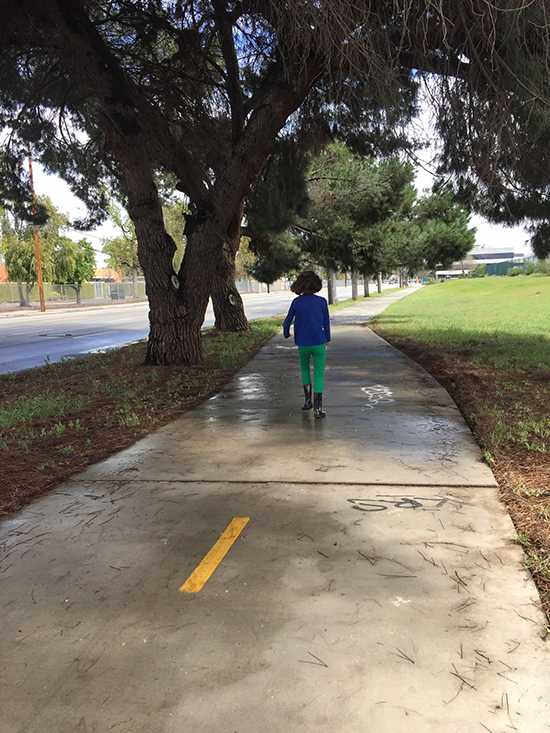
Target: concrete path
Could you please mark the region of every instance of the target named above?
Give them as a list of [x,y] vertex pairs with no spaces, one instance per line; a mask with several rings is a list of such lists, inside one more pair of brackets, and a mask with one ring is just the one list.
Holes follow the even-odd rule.
[[[401,293],[335,313],[325,392],[326,420],[316,421],[302,411],[297,353],[290,342],[277,336],[224,390],[201,408],[87,472],[0,526],[0,732],[5,733],[303,733],[433,733],[542,733],[549,729],[550,658],[537,593],[522,563],[522,550],[511,541],[514,526],[498,501],[495,482],[452,400],[423,370],[359,324]],[[236,516],[250,520],[199,593],[186,593],[179,590]]]

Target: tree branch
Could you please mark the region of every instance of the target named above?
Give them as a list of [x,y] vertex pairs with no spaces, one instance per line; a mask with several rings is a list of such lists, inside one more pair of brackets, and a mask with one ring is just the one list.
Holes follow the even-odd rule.
[[324,72],[324,65],[316,59],[311,59],[299,67],[275,79],[266,89],[261,104],[254,109],[232,154],[225,168],[211,190],[210,199],[222,228],[229,224],[227,217],[245,197],[266,156],[270,153],[279,132],[284,126],[288,118],[302,103],[313,85]]
[[232,30],[232,22],[227,10],[227,3],[223,0],[211,0],[215,11],[215,18],[226,68],[227,88],[231,109],[232,136],[233,146],[237,142],[242,132],[244,125],[245,116],[243,96],[240,84],[240,73]]
[[205,176],[195,157],[187,153],[173,136],[164,117],[146,100],[110,50],[89,18],[83,4],[78,0],[22,0],[30,18],[39,23],[58,39],[60,52],[73,72],[75,82],[81,82],[81,73],[85,72],[87,80],[99,98],[103,114],[115,134],[128,141],[133,138],[143,140],[140,144],[153,145],[157,148],[163,165],[178,176],[187,195],[199,206],[206,196]]

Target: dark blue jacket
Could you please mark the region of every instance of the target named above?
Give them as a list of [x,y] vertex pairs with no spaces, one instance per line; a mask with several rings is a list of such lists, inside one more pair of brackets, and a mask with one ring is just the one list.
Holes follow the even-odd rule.
[[330,341],[330,322],[327,302],[325,298],[312,294],[304,295],[297,296],[292,302],[283,326],[285,339],[290,336],[290,327],[294,319],[294,341],[297,346],[311,346],[323,344]]

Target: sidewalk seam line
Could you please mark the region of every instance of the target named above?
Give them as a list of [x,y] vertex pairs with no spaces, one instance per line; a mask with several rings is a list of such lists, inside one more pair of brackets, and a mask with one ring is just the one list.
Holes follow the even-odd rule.
[[128,478],[111,478],[85,479],[68,479],[65,483],[173,483],[233,484],[244,484],[248,485],[261,484],[294,485],[317,485],[381,487],[425,488],[498,488],[498,484],[450,484],[391,482],[382,482],[374,483],[370,482],[334,481],[308,481],[274,480],[264,479],[254,480],[248,479],[240,480],[206,479],[150,479]]

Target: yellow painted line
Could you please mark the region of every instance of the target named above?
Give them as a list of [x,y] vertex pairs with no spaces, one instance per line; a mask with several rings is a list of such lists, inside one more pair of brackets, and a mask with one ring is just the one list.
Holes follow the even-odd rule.
[[196,593],[200,591],[223,559],[242,531],[251,518],[243,517],[235,517],[218,540],[186,581],[180,588],[180,592],[191,593]]

